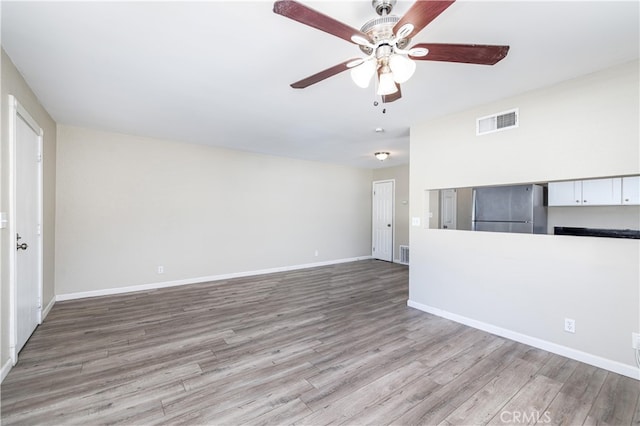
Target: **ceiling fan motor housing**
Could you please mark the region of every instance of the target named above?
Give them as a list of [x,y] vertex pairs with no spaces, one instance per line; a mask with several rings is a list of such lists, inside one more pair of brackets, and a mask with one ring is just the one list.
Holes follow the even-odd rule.
[[[360,30],[369,36],[372,44],[376,44],[381,41],[386,40],[390,40],[394,37],[393,28],[400,19],[400,17],[393,15],[388,15],[382,16],[370,20],[363,25]],[[396,43],[398,48],[403,49],[410,43],[410,39],[398,39]],[[360,49],[366,54],[369,55],[372,53],[373,49],[369,46],[359,45]]]
[[391,13],[391,11],[396,3],[396,0],[372,0],[372,5],[378,15],[382,16]]

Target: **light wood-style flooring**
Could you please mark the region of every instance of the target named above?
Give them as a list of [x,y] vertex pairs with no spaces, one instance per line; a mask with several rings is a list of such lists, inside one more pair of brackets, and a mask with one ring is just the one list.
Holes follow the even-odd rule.
[[621,425],[640,424],[640,385],[638,381],[474,329],[408,307],[408,267],[372,260],[121,295],[57,303],[21,353],[18,362],[1,386],[1,425],[123,424],[258,425],[395,424],[399,425],[544,424],[598,424]]

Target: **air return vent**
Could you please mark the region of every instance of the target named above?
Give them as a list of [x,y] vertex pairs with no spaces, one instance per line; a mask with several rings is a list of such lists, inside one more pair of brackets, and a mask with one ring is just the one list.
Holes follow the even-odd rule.
[[399,263],[408,265],[409,263],[409,246],[403,245],[399,245],[400,251],[400,256]]
[[476,134],[481,135],[518,127],[518,108],[515,109],[483,117],[477,119],[476,128]]

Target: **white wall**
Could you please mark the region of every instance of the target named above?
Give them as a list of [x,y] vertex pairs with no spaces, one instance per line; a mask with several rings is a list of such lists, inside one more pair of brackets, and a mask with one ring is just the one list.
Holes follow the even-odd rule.
[[582,227],[608,229],[640,229],[640,206],[627,206],[609,206],[549,207],[547,216],[548,224],[548,233],[553,234],[556,226],[570,227]]
[[[10,139],[9,130],[10,111],[8,107],[9,103],[9,95],[13,95],[43,129],[43,244],[43,309],[50,305],[54,298],[55,224],[56,146],[56,123],[42,106],[11,60],[2,48],[1,53],[1,74],[0,79],[2,83],[0,104],[1,118],[1,161],[0,168],[2,172],[0,176],[2,197],[1,204],[1,211],[9,212],[9,161],[8,152]],[[0,241],[1,259],[0,263],[1,289],[0,321],[1,327],[0,364],[3,368],[8,365],[9,357],[9,252],[15,250],[15,246],[10,248],[9,227],[0,231]],[[7,367],[3,372],[9,371]]]
[[[371,191],[372,171],[313,162],[274,157],[176,142],[138,137],[65,126],[58,126],[58,150],[56,294],[60,297],[134,286],[194,279],[370,256],[371,224]],[[156,273],[159,265],[164,267],[164,274]]]
[[[640,158],[640,145],[638,141],[638,70],[635,62],[553,86],[496,102],[413,126],[411,130],[411,182],[422,188],[435,189],[465,187],[520,182],[545,182],[551,180],[570,180],[575,178],[638,174]],[[519,128],[479,136],[475,135],[476,118],[515,108],[520,108]]]
[[[410,305],[431,311],[635,377],[640,377],[631,347],[631,332],[640,332],[640,241],[616,239],[545,235],[530,235],[449,231],[412,226],[410,235],[412,254],[410,273]],[[590,75],[417,125],[411,128],[411,216],[422,217],[429,210],[427,189],[533,182],[568,179],[640,174],[638,83],[638,65],[636,61]],[[475,118],[515,108],[520,108],[520,128],[476,137]],[[576,334],[563,332],[564,317],[576,319]]]

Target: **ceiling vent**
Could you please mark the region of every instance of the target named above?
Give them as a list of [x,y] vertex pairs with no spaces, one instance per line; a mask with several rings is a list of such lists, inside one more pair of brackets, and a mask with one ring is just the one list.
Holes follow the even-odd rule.
[[518,108],[511,110],[488,116],[478,118],[476,122],[476,134],[481,135],[518,127],[519,120],[518,119]]

